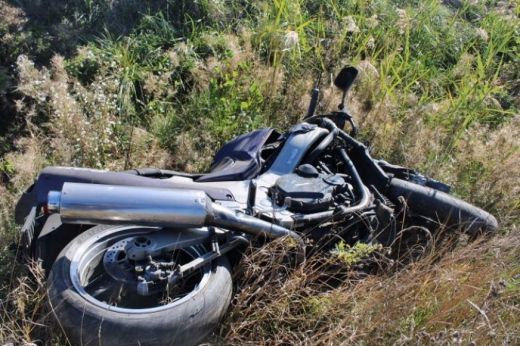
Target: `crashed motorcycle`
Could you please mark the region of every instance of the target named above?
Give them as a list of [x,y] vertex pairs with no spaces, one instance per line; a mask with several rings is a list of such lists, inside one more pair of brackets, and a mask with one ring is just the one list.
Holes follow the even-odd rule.
[[260,129],[240,136],[227,143],[216,153],[209,174],[191,174],[152,168],[115,172],[69,167],[47,167],[21,197],[16,208],[16,220],[20,224],[25,250],[42,265],[47,274],[49,305],[58,322],[73,344],[130,345],[198,344],[209,335],[225,314],[232,296],[232,268],[229,258],[236,258],[251,244],[266,244],[270,239],[285,238],[296,253],[294,263],[304,262],[306,252],[324,236],[352,244],[359,242],[389,246],[407,236],[417,240],[419,234],[432,234],[438,230],[462,230],[471,235],[497,232],[498,224],[492,215],[449,194],[449,186],[410,169],[372,158],[367,147],[356,139],[356,126],[345,104],[346,96],[357,75],[355,67],[344,67],[333,82],[342,92],[342,100],[338,111],[315,116],[319,90],[314,88],[308,112],[303,121],[282,134],[271,128]]

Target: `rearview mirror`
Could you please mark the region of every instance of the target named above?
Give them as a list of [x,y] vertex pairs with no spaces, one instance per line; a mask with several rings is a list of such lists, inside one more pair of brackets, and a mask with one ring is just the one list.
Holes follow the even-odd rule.
[[354,67],[350,66],[346,66],[348,67],[345,67],[339,72],[334,81],[335,86],[337,87],[346,93],[352,85],[358,74],[358,70]]

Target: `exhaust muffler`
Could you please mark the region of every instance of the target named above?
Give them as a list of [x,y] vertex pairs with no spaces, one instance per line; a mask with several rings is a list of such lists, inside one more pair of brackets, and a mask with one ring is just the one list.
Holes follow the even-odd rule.
[[287,236],[293,238],[303,247],[303,241],[298,234],[286,228],[245,214],[239,211],[232,210],[213,202],[202,190],[173,189],[77,183],[66,182],[63,186],[62,191],[49,191],[46,210],[50,213],[59,213],[63,223],[90,224],[107,224],[181,228],[195,228],[207,226],[213,226],[274,238]]
[[170,189],[143,187],[135,187],[79,183],[65,183],[61,192],[53,191],[49,192],[47,208],[49,212],[58,212],[64,223],[99,224],[132,224],[144,226],[181,227],[199,227],[205,223],[211,201],[203,191],[178,189]]

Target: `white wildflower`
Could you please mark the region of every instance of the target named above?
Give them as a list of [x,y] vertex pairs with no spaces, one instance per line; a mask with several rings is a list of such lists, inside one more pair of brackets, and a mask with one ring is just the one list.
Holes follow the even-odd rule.
[[352,16],[348,16],[344,18],[343,22],[347,32],[352,33],[358,33],[360,30]]
[[366,23],[367,27],[372,29],[378,26],[379,23],[378,16],[375,14],[368,18],[367,17]]
[[288,51],[296,47],[299,43],[299,37],[297,32],[293,31],[288,31],[284,36],[284,40],[283,44],[284,48],[283,49],[284,51]]
[[433,114],[438,113],[441,109],[441,108],[440,104],[436,103],[428,103],[422,107],[423,112],[427,114]]
[[396,24],[399,30],[399,34],[404,34],[407,28],[409,27],[410,23],[410,18],[406,10],[397,8],[396,10],[398,17],[397,23]]
[[477,28],[476,31],[477,35],[485,42],[487,42],[489,39],[489,35],[486,30],[485,30],[482,28]]
[[30,66],[34,66],[34,64],[31,60],[30,61],[26,55],[22,54],[17,57],[17,64],[20,65],[28,64]]
[[370,36],[367,42],[366,47],[369,49],[374,49],[375,47],[375,39],[371,36]]

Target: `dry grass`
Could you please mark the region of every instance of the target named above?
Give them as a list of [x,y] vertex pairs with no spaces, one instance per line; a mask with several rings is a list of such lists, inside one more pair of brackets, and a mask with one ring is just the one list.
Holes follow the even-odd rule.
[[[367,276],[328,253],[315,254],[302,266],[294,268],[286,266],[286,249],[278,241],[247,253],[235,273],[236,289],[232,307],[213,341],[218,344],[356,344],[360,345],[465,344],[520,344],[520,237],[520,136],[517,28],[518,4],[513,1],[487,2],[453,1],[449,8],[434,0],[407,5],[389,0],[335,2],[295,1],[228,3],[182,1],[183,12],[163,1],[139,2],[71,1],[66,9],[61,2],[0,1],[0,77],[0,263],[0,343],[63,345],[66,341],[47,314],[43,277],[37,267],[16,264],[18,234],[12,218],[15,201],[43,166],[56,164],[115,169],[147,165],[198,171],[208,167],[215,149],[233,135],[264,126],[286,128],[302,118],[309,100],[309,91],[321,70],[321,111],[335,109],[338,99],[332,84],[332,72],[344,63],[358,65],[361,77],[349,98],[351,109],[375,156],[415,168],[453,185],[456,194],[496,214],[502,227],[500,234],[492,240],[441,245],[433,255],[404,267],[378,257],[377,269]],[[98,31],[106,25],[108,32]]]
[[361,279],[358,273],[335,260],[318,257],[311,258],[304,266],[290,269],[285,265],[279,248],[262,249],[246,257],[241,264],[237,276],[239,292],[219,334],[221,343],[234,345],[253,344],[271,345],[276,344],[334,345],[339,344],[379,345],[452,344],[515,344],[520,342],[519,300],[520,282],[519,251],[520,239],[517,233],[503,238],[479,241],[445,252],[443,256],[430,256],[395,271],[395,265],[382,264],[385,270]]
[[[102,79],[94,81],[87,87],[82,86],[77,80],[71,79],[65,70],[63,58],[57,55],[52,59],[51,69],[39,69],[25,56],[21,55],[18,59],[17,66],[19,77],[18,89],[25,97],[19,101],[19,111],[28,115],[26,119],[33,138],[37,137],[41,139],[40,145],[50,149],[45,155],[47,160],[56,164],[115,169],[155,164],[163,167],[168,158],[166,153],[159,148],[156,140],[143,129],[136,129],[119,118],[117,97],[121,82],[115,79]],[[34,125],[31,117],[43,113],[49,114],[47,121],[39,126]]]
[[0,306],[3,312],[0,316],[1,320],[0,337],[0,343],[5,344],[12,343],[18,345],[27,345],[33,343],[47,343],[60,344],[59,340],[64,338],[55,330],[56,325],[46,306],[46,290],[44,274],[40,267],[35,263],[28,265],[27,275],[12,277],[10,284],[9,291],[0,302]]

